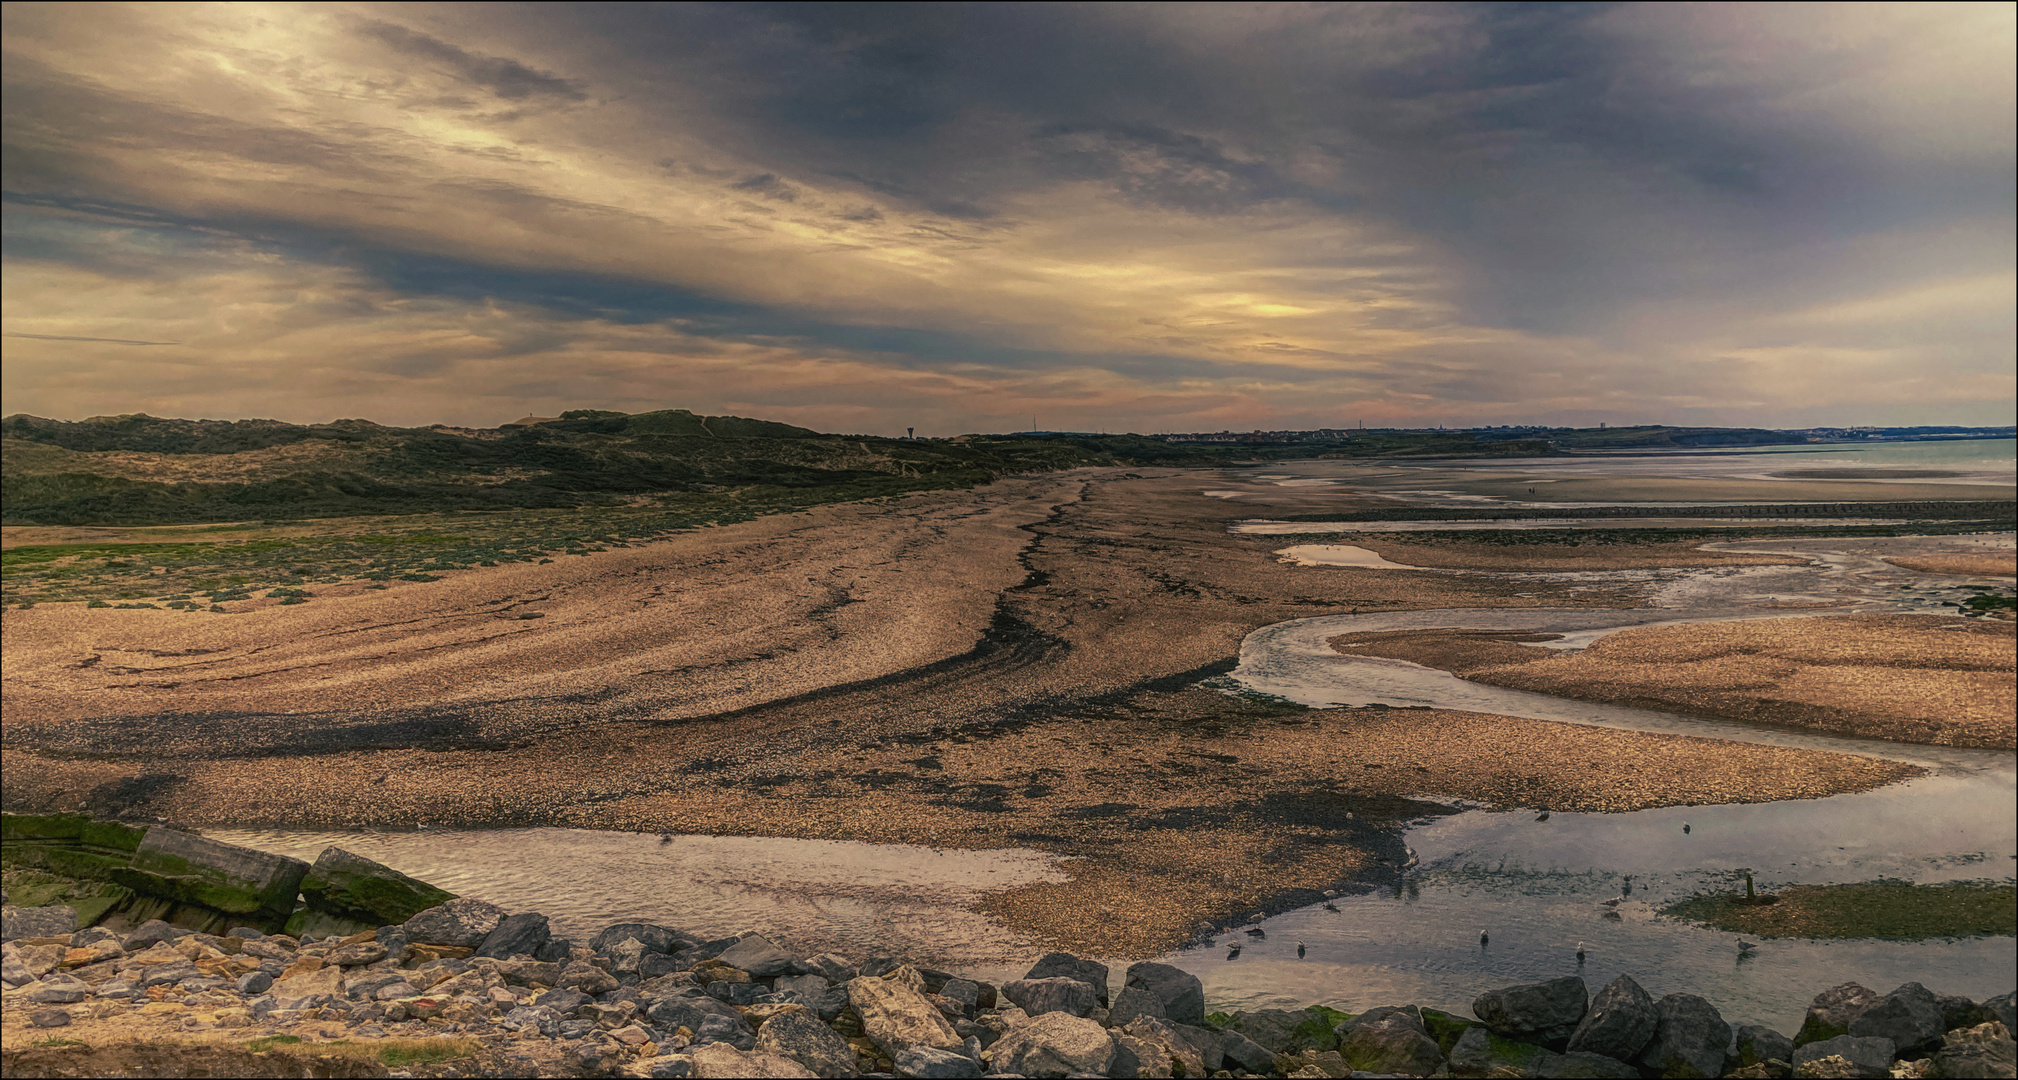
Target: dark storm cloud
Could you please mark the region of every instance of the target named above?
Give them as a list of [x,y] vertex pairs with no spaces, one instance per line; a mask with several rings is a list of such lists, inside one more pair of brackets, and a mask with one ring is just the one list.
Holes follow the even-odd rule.
[[484,87],[500,98],[513,101],[541,95],[573,101],[583,101],[587,96],[576,83],[548,72],[538,71],[514,59],[475,53],[438,38],[394,23],[370,19],[356,21],[358,32],[380,41],[405,54],[439,63],[466,81]]

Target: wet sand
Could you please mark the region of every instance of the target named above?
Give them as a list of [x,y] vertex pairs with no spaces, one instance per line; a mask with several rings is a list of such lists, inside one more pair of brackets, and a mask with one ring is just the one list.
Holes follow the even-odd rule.
[[1976,577],[2018,577],[2018,557],[2011,554],[1968,554],[1964,555],[1942,555],[1922,557],[1891,557],[1886,560],[1906,569],[1929,573]]
[[[1383,505],[1331,492],[1278,488],[1227,502],[1201,494],[1215,483],[1179,470],[1090,470],[768,518],[553,563],[459,571],[438,582],[330,592],[303,606],[256,602],[233,615],[42,606],[6,612],[0,776],[8,809],[88,808],[197,825],[551,825],[905,841],[971,847],[1027,846],[1076,856],[1073,882],[1006,893],[991,907],[1008,923],[1102,955],[1152,955],[1188,937],[1193,922],[1304,902],[1350,878],[1376,879],[1399,854],[1393,826],[1455,798],[1544,809],[1606,809],[1803,797],[1869,789],[1913,770],[1862,758],[1455,713],[1290,713],[1189,686],[1232,667],[1243,637],[1260,626],[1311,615],[1414,608],[1640,606],[1640,586],[1283,566],[1277,538],[1228,535],[1225,520]],[[1779,562],[1783,557],[1640,548],[1440,545],[1447,563],[1544,570]],[[1365,541],[1395,561],[1436,566],[1426,545]],[[1088,907],[1117,913],[1085,930]]]
[[1333,643],[1342,652],[1402,659],[1448,671],[1473,681],[1583,700],[1701,716],[1786,725],[1895,741],[1986,748],[2018,748],[2018,713],[2011,690],[2018,650],[2012,622],[1949,617],[1869,615],[1736,621],[1633,628],[1605,636],[1578,653],[1559,653],[1518,643],[1545,640],[1551,635],[1440,630],[1350,635]]

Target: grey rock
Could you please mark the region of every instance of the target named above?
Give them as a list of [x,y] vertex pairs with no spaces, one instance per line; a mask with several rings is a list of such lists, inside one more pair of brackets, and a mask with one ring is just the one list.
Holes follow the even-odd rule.
[[761,935],[752,933],[716,956],[718,961],[748,972],[755,978],[772,978],[802,971],[801,961]]
[[1274,1054],[1265,1047],[1236,1032],[1222,1032],[1219,1049],[1225,1063],[1230,1066],[1237,1066],[1251,1073],[1265,1073],[1273,1071]]
[[1944,1032],[1972,1027],[1998,1018],[1991,1010],[1967,997],[1959,995],[1936,994],[1936,1002],[1943,1018]]
[[1109,999],[1108,985],[1109,971],[1106,965],[1065,952],[1051,952],[1040,958],[1024,976],[1024,980],[1038,980],[1057,977],[1072,978],[1091,986],[1095,991],[1098,1004],[1105,1006]]
[[1505,1038],[1545,1045],[1566,1043],[1584,1017],[1589,999],[1587,989],[1581,978],[1567,976],[1539,983],[1509,987],[1481,994],[1473,1003],[1473,1011],[1492,1032]]
[[832,953],[823,953],[808,959],[805,964],[814,973],[826,978],[831,985],[841,986],[861,974],[859,968],[844,958]]
[[52,973],[44,978],[28,995],[28,1000],[40,1004],[71,1004],[81,1001],[92,993],[89,985],[80,980],[68,975]]
[[1158,1019],[1166,1018],[1162,1002],[1149,992],[1139,987],[1130,985],[1125,987],[1115,996],[1110,1012],[1109,1024],[1115,1027],[1124,1027],[1139,1017]]
[[897,1050],[913,1046],[928,1046],[945,1050],[958,1050],[964,1043],[943,1015],[919,992],[895,980],[864,976],[851,980],[846,986],[851,1004],[862,1021],[864,1035],[893,1059]]
[[397,925],[380,926],[376,932],[376,942],[387,950],[387,958],[395,962],[404,961],[408,955],[409,937],[401,926]]
[[1736,1030],[1736,1063],[1738,1067],[1747,1067],[1773,1061],[1792,1062],[1794,1045],[1791,1039],[1774,1029],[1759,1025],[1741,1025]]
[[1095,1022],[1063,1012],[1053,1012],[1033,1017],[1011,1028],[992,1048],[993,1073],[1012,1073],[1034,1078],[1049,1078],[1082,1075],[1105,1075],[1114,1061],[1115,1045],[1108,1032]]
[[785,1057],[797,1062],[817,1075],[828,1077],[852,1077],[858,1074],[855,1051],[843,1038],[810,1012],[799,1010],[788,1010],[774,1015],[764,1022],[756,1034],[755,1047],[758,1051]]
[[71,935],[70,948],[86,948],[102,943],[117,943],[122,941],[122,935],[101,926],[94,926],[81,929]]
[[485,902],[469,898],[458,898],[420,912],[404,922],[402,927],[411,942],[456,947],[476,948],[499,926],[506,914],[503,909]]
[[1482,1026],[1467,1029],[1454,1045],[1449,1056],[1449,1064],[1452,1074],[1459,1077],[1516,1076],[1532,1076],[1537,1064],[1554,1056],[1540,1046],[1501,1037]]
[[1629,1061],[1636,1057],[1654,1036],[1658,1020],[1653,1000],[1630,976],[1620,975],[1605,986],[1592,999],[1584,1018],[1570,1037],[1567,1045],[1570,1052],[1589,1052],[1621,1061]]
[[264,959],[286,962],[291,962],[297,958],[297,950],[271,940],[248,940],[241,946],[242,954]]
[[201,973],[189,962],[172,962],[152,965],[143,969],[134,981],[144,987],[176,984],[186,979],[198,977]]
[[202,977],[186,979],[178,984],[178,989],[186,993],[199,993],[226,985],[227,981],[221,978],[202,976]]
[[[1398,1013],[1354,1028],[1341,1039],[1338,1050],[1348,1065],[1357,1071],[1408,1076],[1429,1076],[1444,1067],[1444,1059],[1435,1041],[1427,1036],[1418,1019],[1412,1025],[1405,1015]],[[1265,1071],[1266,1065],[1261,1070],[1248,1065],[1249,1071]]]
[[146,895],[201,905],[232,915],[281,919],[288,918],[310,866],[303,861],[155,825],[142,838],[127,865],[110,869],[111,880]]
[[1846,1059],[1856,1068],[1858,1076],[1869,1078],[1889,1077],[1892,1063],[1896,1056],[1896,1046],[1887,1038],[1842,1035],[1797,1047],[1792,1063],[1798,1071],[1804,1064],[1832,1056]]
[[1407,1024],[1416,1030],[1428,1033],[1418,1005],[1402,1006],[1384,1006],[1372,1008],[1337,1025],[1334,1031],[1336,1038],[1343,1039],[1360,1025],[1392,1020],[1398,1020]]
[[1160,1004],[1164,1017],[1177,1024],[1196,1026],[1204,1022],[1204,996],[1201,982],[1197,977],[1171,965],[1152,962],[1140,962],[1130,966],[1126,972],[1125,985],[1139,989],[1150,995]]
[[[1203,1055],[1185,1034],[1166,1021],[1149,1017],[1138,1017],[1119,1029],[1121,1035],[1130,1038],[1136,1044],[1130,1048],[1138,1059],[1138,1076],[1173,1076],[1181,1072],[1185,1077],[1201,1077],[1209,1074]],[[1224,1059],[1215,1053],[1215,1068]]]
[[681,1054],[693,1061],[693,1076],[704,1078],[736,1078],[740,1080],[769,1080],[773,1078],[789,1078],[812,1077],[816,1075],[790,1059],[765,1053],[749,1053],[723,1042],[694,1048]]
[[376,1001],[384,1002],[417,996],[422,992],[410,983],[402,980],[388,984],[378,989],[373,996]]
[[341,946],[329,952],[324,958],[326,964],[341,966],[364,966],[387,958],[388,953],[385,947],[374,941]]
[[76,911],[68,906],[56,905],[23,908],[11,905],[0,905],[0,940],[12,941],[24,938],[57,937],[72,934],[76,929]]
[[349,997],[363,1001],[379,1000],[380,992],[389,986],[408,985],[403,973],[396,970],[362,971],[353,973],[344,980],[344,990]]
[[246,926],[239,926],[227,931],[226,936],[248,941],[262,940],[266,935],[255,928]]
[[1219,1071],[1225,1064],[1223,1049],[1227,1033],[1216,1029],[1164,1021],[1172,1030],[1188,1041],[1199,1056],[1207,1072]]
[[1917,1058],[1940,1045],[1946,1028],[1938,999],[1920,983],[1909,982],[1872,1002],[1850,1025],[1848,1034],[1858,1037],[1891,1039],[1900,1057]]
[[600,994],[618,988],[619,982],[613,975],[590,963],[575,960],[562,969],[556,987],[570,987],[591,995]]
[[2018,1077],[2018,1042],[2013,1042],[2010,1031],[1999,1021],[1993,1020],[1973,1027],[1949,1032],[1944,1035],[1943,1046],[1929,1059],[1930,1075],[1937,1077]]
[[1847,1034],[1851,1023],[1878,998],[1876,992],[1850,981],[1819,993],[1813,999],[1800,1028],[1792,1040],[1797,1047]]
[[639,959],[636,972],[640,980],[650,980],[684,970],[686,966],[682,960],[676,956],[656,953],[647,953]]
[[36,976],[12,949],[10,942],[10,950],[0,957],[0,981],[9,987],[17,987],[33,981]]
[[519,955],[535,955],[551,938],[547,916],[539,913],[520,913],[505,917],[483,940],[477,948],[476,955],[504,959]]
[[1698,996],[1687,994],[1668,994],[1654,1004],[1659,1025],[1638,1059],[1639,1064],[1667,1077],[1717,1077],[1722,1076],[1727,1050],[1732,1040],[1731,1027],[1710,1002]]
[[102,999],[128,999],[138,996],[140,991],[130,984],[122,980],[115,979],[98,985],[95,990],[95,995]]
[[610,925],[597,933],[587,944],[590,951],[600,953],[628,938],[634,938],[656,953],[671,954],[693,944],[693,938],[677,930],[653,924],[635,923],[620,923]]
[[1263,1009],[1236,1012],[1227,1026],[1274,1053],[1290,1052],[1295,1041],[1297,1027],[1313,1019],[1310,1013],[1278,1009]]
[[610,972],[616,976],[635,975],[639,974],[641,963],[646,956],[661,955],[650,952],[642,942],[634,938],[627,938],[603,950],[602,955],[608,959]]
[[48,1028],[66,1026],[71,1023],[72,1017],[68,1011],[58,1008],[45,1008],[32,1011],[29,1018],[30,1025],[37,1028]]
[[[943,984],[938,992],[940,995],[960,1003],[962,1014],[966,1016],[972,1016],[980,1000],[980,987],[978,983],[963,979],[952,979]],[[781,987],[786,980],[778,980]]]
[[537,983],[550,987],[557,985],[562,968],[559,964],[534,960],[502,960],[495,966],[496,973],[510,986],[530,986]]
[[750,1050],[755,1047],[756,1035],[740,1017],[735,1018],[719,1015],[705,1017],[700,1027],[695,1030],[694,1040],[697,1045],[712,1042],[727,1043],[739,1050]]
[[1981,1004],[1996,1020],[2003,1024],[2007,1032],[2018,1033],[2018,992],[2012,992],[1988,999]]
[[963,1052],[947,1051],[929,1047],[911,1047],[900,1051],[893,1060],[895,1076],[925,1080],[965,1080],[982,1076],[982,1066]]
[[534,1006],[550,1008],[562,1016],[570,1016],[593,1000],[590,996],[574,988],[560,987],[536,996],[533,1002]]
[[500,1025],[511,1030],[528,1030],[535,1031],[544,1037],[551,1038],[557,1034],[562,1020],[561,1014],[552,1009],[535,1005],[522,1006],[511,1009],[501,1020]]
[[670,1032],[685,1026],[689,1031],[698,1033],[708,1018],[720,1016],[742,1022],[742,1015],[732,1007],[709,997],[697,993],[672,995],[655,1000],[646,1009],[647,1015],[654,1027]]
[[1640,1080],[1640,1070],[1625,1062],[1591,1052],[1573,1051],[1562,1054],[1546,1053],[1535,1063],[1533,1075],[1558,1080]]
[[[128,952],[138,952],[164,941],[171,942],[188,932],[161,920],[147,920],[124,937],[121,947]],[[292,956],[292,950],[282,954]],[[264,952],[254,954],[264,956]]]
[[1055,976],[1042,978],[1017,980],[1002,984],[1000,994],[1032,1016],[1064,1011],[1076,1017],[1087,1017],[1100,1003],[1093,986],[1077,978]]

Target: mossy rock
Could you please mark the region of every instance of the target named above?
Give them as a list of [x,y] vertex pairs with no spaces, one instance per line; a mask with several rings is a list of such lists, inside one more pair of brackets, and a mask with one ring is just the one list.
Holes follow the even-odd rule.
[[402,923],[422,911],[456,899],[456,895],[399,872],[377,862],[333,846],[323,851],[300,885],[300,893],[309,908],[334,918],[351,920],[367,928]]
[[1430,1037],[1437,1041],[1440,1052],[1448,1057],[1453,1047],[1469,1028],[1479,1026],[1478,1022],[1439,1010],[1425,1008],[1420,1010],[1425,1029]]

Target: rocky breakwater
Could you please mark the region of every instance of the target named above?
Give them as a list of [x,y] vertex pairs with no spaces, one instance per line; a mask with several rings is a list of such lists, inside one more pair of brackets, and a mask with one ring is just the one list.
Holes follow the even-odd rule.
[[653,924],[615,923],[582,943],[555,936],[545,918],[462,897],[368,931],[316,939],[237,928],[220,937],[150,922],[122,936],[101,927],[4,943],[7,1022],[50,1028],[112,1024],[133,1039],[228,1028],[245,1037],[313,1030],[354,1040],[446,1035],[470,1039],[492,1057],[480,1069],[504,1074],[651,1077],[1185,1077],[1228,1076],[1765,1077],[2014,1076],[2013,995],[1981,1003],[1908,984],[1882,995],[1851,983],[1818,994],[1795,1035],[1727,1023],[1711,1003],[1687,993],[1654,998],[1623,975],[1591,996],[1581,978],[1564,978],[1481,994],[1468,1017],[1406,1004],[1351,1015],[1321,1007],[1209,1014],[1199,979],[1168,964],[1139,962],[1120,972],[1064,952],[1046,955],[1021,978],[997,986],[887,957],[800,956],[755,932],[711,939]]

